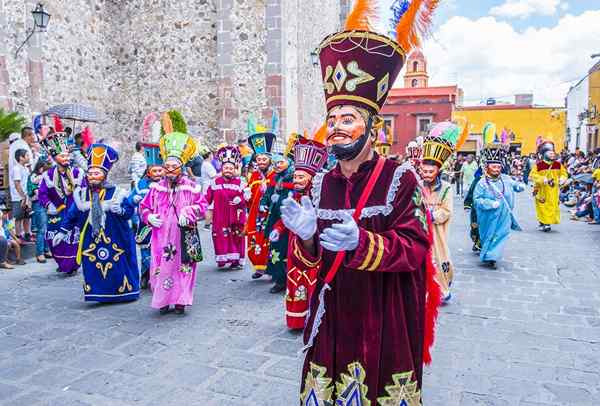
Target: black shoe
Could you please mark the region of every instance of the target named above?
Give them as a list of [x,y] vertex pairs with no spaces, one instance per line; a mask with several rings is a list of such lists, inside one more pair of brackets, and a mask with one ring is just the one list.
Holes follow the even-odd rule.
[[497,266],[496,261],[485,261],[485,265],[491,269],[497,269]]
[[185,313],[185,306],[181,305],[175,305],[175,314],[181,315]]
[[255,272],[252,276],[252,279],[258,279],[264,276],[264,274],[259,272]]
[[163,307],[162,306],[159,311],[161,315],[167,314],[169,311],[169,307],[168,305]]
[[148,273],[146,273],[142,275],[140,281],[140,285],[141,289],[147,289],[148,287],[149,281],[149,277]]
[[545,225],[543,229],[544,232],[550,232],[551,230],[551,226],[549,225]]
[[276,294],[285,291],[286,288],[285,285],[276,284],[268,291],[272,294]]
[[231,270],[238,270],[242,269],[242,265],[240,264],[233,264],[228,268]]

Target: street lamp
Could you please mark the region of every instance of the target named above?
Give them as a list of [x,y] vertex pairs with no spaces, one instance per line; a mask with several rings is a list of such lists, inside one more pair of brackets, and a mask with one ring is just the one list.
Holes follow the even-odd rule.
[[15,55],[15,59],[21,50],[30,39],[34,33],[39,32],[45,32],[51,15],[45,11],[42,3],[38,3],[36,7],[32,12],[32,15],[34,20],[34,24],[33,28],[29,31],[28,35],[24,42],[17,48]]

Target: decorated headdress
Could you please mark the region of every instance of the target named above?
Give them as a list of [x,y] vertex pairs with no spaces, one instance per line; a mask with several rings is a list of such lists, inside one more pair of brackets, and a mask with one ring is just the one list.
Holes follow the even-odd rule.
[[197,144],[192,137],[187,134],[176,132],[172,132],[161,137],[159,145],[160,145],[160,152],[163,160],[167,160],[170,157],[174,157],[180,160],[184,165],[196,154]]
[[372,115],[378,114],[386,100],[389,90],[394,83],[411,49],[420,43],[420,36],[426,33],[430,25],[432,14],[440,0],[413,0],[398,16],[395,12],[394,23],[395,39],[373,32],[373,20],[377,18],[376,2],[372,0],[356,0],[345,24],[345,31],[336,33],[325,38],[318,48],[326,100],[327,111],[331,111],[335,106],[350,105],[364,109]]
[[42,148],[46,151],[48,155],[53,157],[62,153],[68,153],[70,148],[69,149],[68,135],[63,132],[55,132],[47,135],[41,142]]
[[274,144],[276,138],[275,134],[268,132],[263,132],[259,133],[254,133],[248,137],[248,142],[253,151],[254,155],[260,154],[264,154],[268,155],[271,154]]
[[221,148],[217,151],[217,158],[222,164],[229,163],[233,164],[237,166],[241,160],[241,155],[239,150],[236,146],[232,146],[228,145]]
[[487,122],[484,126],[482,131],[483,145],[481,152],[484,164],[492,163],[505,164],[507,155],[509,150],[509,145],[502,143],[500,139],[498,138],[495,124]]
[[406,148],[406,152],[409,158],[414,159],[422,159],[423,151],[423,137],[418,136],[415,140],[409,142]]
[[457,125],[448,121],[436,123],[424,139],[423,146],[423,161],[431,161],[440,167],[444,164],[447,159],[451,156],[455,149],[456,143],[460,134],[460,130]]
[[540,141],[537,146],[537,150],[538,154],[543,157],[544,154],[549,151],[555,151],[555,145],[553,141],[551,140],[546,139],[546,140],[540,138]]
[[378,135],[377,140],[375,145],[377,150],[379,154],[383,156],[387,156],[389,154],[391,146],[391,142],[389,140],[387,135],[383,129],[380,129]]
[[161,156],[159,144],[153,143],[145,143],[141,145],[143,145],[144,149],[144,153],[146,161],[148,168],[155,166],[161,166],[164,162]]
[[327,164],[328,156],[326,146],[316,141],[307,139],[303,137],[300,137],[294,147],[294,156],[295,160],[294,165],[296,170],[302,170],[313,176],[323,168]]
[[96,143],[91,145],[87,152],[88,160],[88,168],[96,167],[102,169],[108,173],[114,164],[118,161],[119,157],[117,151],[108,145],[100,143]]

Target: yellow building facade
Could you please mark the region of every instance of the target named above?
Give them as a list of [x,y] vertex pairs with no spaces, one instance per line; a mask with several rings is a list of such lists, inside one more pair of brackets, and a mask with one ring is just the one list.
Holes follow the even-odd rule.
[[588,124],[588,149],[591,150],[600,147],[600,71],[600,63],[598,63],[589,71],[589,105],[588,109],[589,113]]
[[480,140],[482,130],[486,122],[493,122],[496,126],[499,138],[504,128],[508,134],[513,147],[520,150],[522,155],[536,152],[536,141],[538,136],[554,141],[558,151],[562,150],[565,145],[566,119],[566,109],[560,108],[508,105],[497,105],[495,106],[483,106],[463,107],[456,109],[453,113],[453,120],[462,117],[468,120],[470,128],[470,136],[462,150],[471,152],[482,148]]

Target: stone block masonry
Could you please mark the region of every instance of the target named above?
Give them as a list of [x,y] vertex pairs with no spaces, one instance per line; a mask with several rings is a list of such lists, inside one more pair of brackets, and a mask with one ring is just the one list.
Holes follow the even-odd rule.
[[323,120],[324,107],[319,70],[311,64],[310,53],[326,35],[340,28],[340,1],[324,2],[313,0],[130,0],[125,2],[114,0],[55,0],[44,5],[51,17],[47,33],[36,34],[15,59],[14,53],[33,23],[31,14],[36,2],[29,0],[0,0],[0,37],[8,39],[0,42],[0,107],[18,111],[29,117],[55,104],[77,102],[92,105],[105,115],[106,121],[91,127],[97,138],[103,138],[125,152],[123,162],[139,134],[143,117],[151,111],[180,110],[187,119],[191,134],[204,139],[206,145],[215,146],[222,141],[233,142],[246,135],[246,124],[250,113],[268,126],[274,109],[279,115],[281,142],[292,131],[310,130]]

